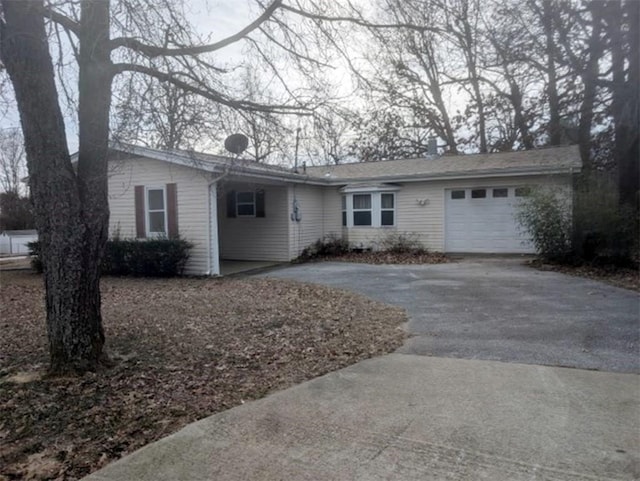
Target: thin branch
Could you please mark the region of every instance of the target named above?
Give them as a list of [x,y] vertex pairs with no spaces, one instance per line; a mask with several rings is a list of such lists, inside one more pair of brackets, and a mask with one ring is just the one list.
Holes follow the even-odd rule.
[[196,87],[178,78],[172,74],[165,73],[146,66],[128,63],[119,63],[113,65],[113,75],[129,71],[141,73],[157,79],[161,81],[170,83],[182,89],[223,105],[236,109],[249,111],[279,113],[286,114],[311,115],[311,109],[303,106],[277,105],[266,105],[244,100],[234,100],[215,90]]
[[347,17],[339,16],[335,17],[322,15],[308,12],[293,7],[288,5],[281,5],[282,9],[303,17],[318,21],[337,22],[346,22],[355,24],[364,27],[374,29],[392,29],[403,28],[423,32],[427,31],[437,33],[441,32],[441,29],[432,27],[424,26],[408,23],[378,24],[368,22],[365,20],[353,17]]
[[64,15],[51,9],[45,7],[42,12],[43,16],[60,25],[64,27],[68,31],[73,32],[76,36],[79,35],[80,27],[79,23]]
[[257,19],[235,34],[215,43],[206,45],[172,48],[160,47],[146,44],[135,38],[129,37],[120,37],[111,40],[111,46],[112,50],[121,47],[125,47],[141,53],[147,57],[152,58],[160,56],[174,56],[197,55],[204,53],[216,51],[221,49],[242,39],[270,18],[277,9],[281,7],[282,0],[274,0]]

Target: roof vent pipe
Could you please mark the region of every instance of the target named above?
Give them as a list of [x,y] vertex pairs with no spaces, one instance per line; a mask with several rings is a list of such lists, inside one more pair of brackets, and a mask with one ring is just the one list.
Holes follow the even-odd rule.
[[437,137],[433,136],[429,137],[427,147],[427,154],[430,155],[437,155]]

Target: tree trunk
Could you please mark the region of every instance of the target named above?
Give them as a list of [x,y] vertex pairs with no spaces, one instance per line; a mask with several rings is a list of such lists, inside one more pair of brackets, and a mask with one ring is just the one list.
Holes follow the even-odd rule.
[[[104,84],[91,83],[102,77],[89,61],[89,67],[80,65],[80,157],[77,176],[70,160],[63,121],[54,80],[54,71],[42,14],[43,0],[1,0],[4,21],[1,25],[1,57],[13,84],[25,140],[30,183],[42,255],[46,293],[46,311],[51,373],[95,370],[104,358],[103,350],[104,338],[100,310],[99,267],[105,243],[108,214],[106,191],[106,151],[108,135],[108,99],[106,113],[99,111],[108,93],[103,91]],[[100,46],[108,37],[108,33],[98,28],[106,23],[93,21],[83,27],[84,34],[94,36],[98,41],[81,47],[81,57],[93,48],[93,55],[101,55]],[[107,13],[106,25],[108,29],[108,2],[96,2],[87,7],[86,2],[82,4],[83,22],[86,10]]]
[[[607,5],[607,28],[611,45],[611,65],[613,74],[612,87],[612,103],[611,107],[615,131],[614,157],[618,172],[618,180],[619,198],[621,205],[629,205],[637,209],[640,178],[638,139],[640,126],[638,89],[640,84],[639,71],[640,54],[639,49],[640,36],[639,25],[640,7],[636,1],[627,1],[624,5],[614,1]],[[623,27],[627,23],[628,29],[623,33]],[[628,66],[625,73],[625,62]]]
[[588,58],[585,65],[584,70],[581,74],[584,87],[583,98],[580,109],[580,116],[578,130],[578,138],[579,148],[583,164],[584,170],[589,171],[593,169],[591,154],[591,131],[594,114],[594,107],[597,91],[597,85],[599,73],[599,61],[602,56],[603,50],[603,41],[601,37],[602,25],[602,13],[597,2],[593,2],[589,5],[592,17],[592,29],[588,45]]
[[563,134],[560,119],[560,105],[559,96],[557,88],[557,74],[555,60],[556,42],[554,36],[554,28],[553,21],[554,17],[553,6],[550,0],[543,0],[541,21],[545,36],[546,71],[547,77],[546,93],[548,98],[549,110],[550,115],[548,129],[549,141],[549,145],[553,146],[562,144]]

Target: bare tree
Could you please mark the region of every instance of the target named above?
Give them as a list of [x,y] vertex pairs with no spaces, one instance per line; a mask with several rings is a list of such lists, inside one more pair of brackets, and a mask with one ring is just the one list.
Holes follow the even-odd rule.
[[[116,75],[131,72],[143,74],[219,104],[250,111],[286,112],[299,110],[301,105],[290,102],[268,106],[252,101],[232,98],[215,74],[221,72],[205,56],[249,35],[269,19],[282,4],[282,0],[275,0],[265,8],[258,18],[234,35],[216,42],[198,42],[176,3],[139,0],[122,0],[112,9],[109,1],[84,0],[46,6],[43,0],[2,0],[0,15],[0,56],[13,85],[25,143],[31,190],[43,258],[51,373],[96,369],[105,359],[101,308],[99,266],[104,253],[108,229],[107,164],[112,82]],[[65,126],[54,77],[55,71],[50,53],[45,18],[49,19],[66,34],[77,61],[78,81],[77,97],[79,136],[77,168],[72,165],[66,138]],[[112,31],[117,31],[121,34],[113,38]]]
[[26,159],[23,139],[19,129],[6,129],[0,131],[0,187],[4,192],[13,194],[20,197],[24,192],[22,180],[26,175]]

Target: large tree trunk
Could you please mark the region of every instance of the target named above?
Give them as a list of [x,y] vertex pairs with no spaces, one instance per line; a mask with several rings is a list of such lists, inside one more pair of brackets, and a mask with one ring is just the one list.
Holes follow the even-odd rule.
[[549,122],[548,126],[549,144],[552,146],[561,144],[563,137],[562,127],[560,121],[560,105],[559,96],[557,88],[557,74],[555,61],[556,51],[556,42],[554,36],[554,18],[553,5],[551,0],[543,0],[541,20],[545,36],[546,71],[547,75],[546,93],[548,98],[549,112]]
[[597,94],[597,87],[599,72],[599,60],[601,59],[603,51],[603,41],[601,37],[602,27],[602,12],[597,2],[593,2],[588,5],[592,16],[592,29],[588,44],[588,50],[589,56],[585,64],[584,69],[581,75],[584,87],[584,91],[580,109],[580,116],[578,130],[578,138],[579,148],[583,164],[584,170],[588,172],[593,169],[591,153],[591,132],[594,115],[594,106]]
[[[25,140],[30,184],[43,260],[46,295],[47,326],[50,354],[50,368],[53,373],[96,369],[104,358],[103,350],[104,336],[100,311],[99,266],[104,248],[108,218],[106,198],[106,154],[108,134],[108,113],[110,82],[105,85],[101,67],[104,62],[102,47],[108,39],[108,1],[82,5],[83,39],[96,38],[94,42],[82,46],[80,56],[88,65],[80,65],[80,159],[76,175],[70,160],[63,121],[54,80],[54,71],[45,30],[42,0],[2,0],[3,20],[1,33],[2,47],[0,53],[13,84]],[[97,15],[91,20],[86,13]],[[100,17],[106,11],[106,20]],[[101,110],[106,104],[106,112]]]
[[[640,5],[635,1],[627,1],[624,5],[614,1],[607,4],[607,28],[611,45],[611,66],[613,74],[611,111],[614,119],[615,137],[614,157],[618,172],[618,183],[620,203],[638,208],[638,190],[640,186],[640,154],[638,149],[640,121],[639,116],[639,95],[638,90],[640,83],[639,65],[640,61],[639,43],[640,39]],[[625,23],[629,27],[623,32]],[[625,70],[625,63],[629,66]]]

